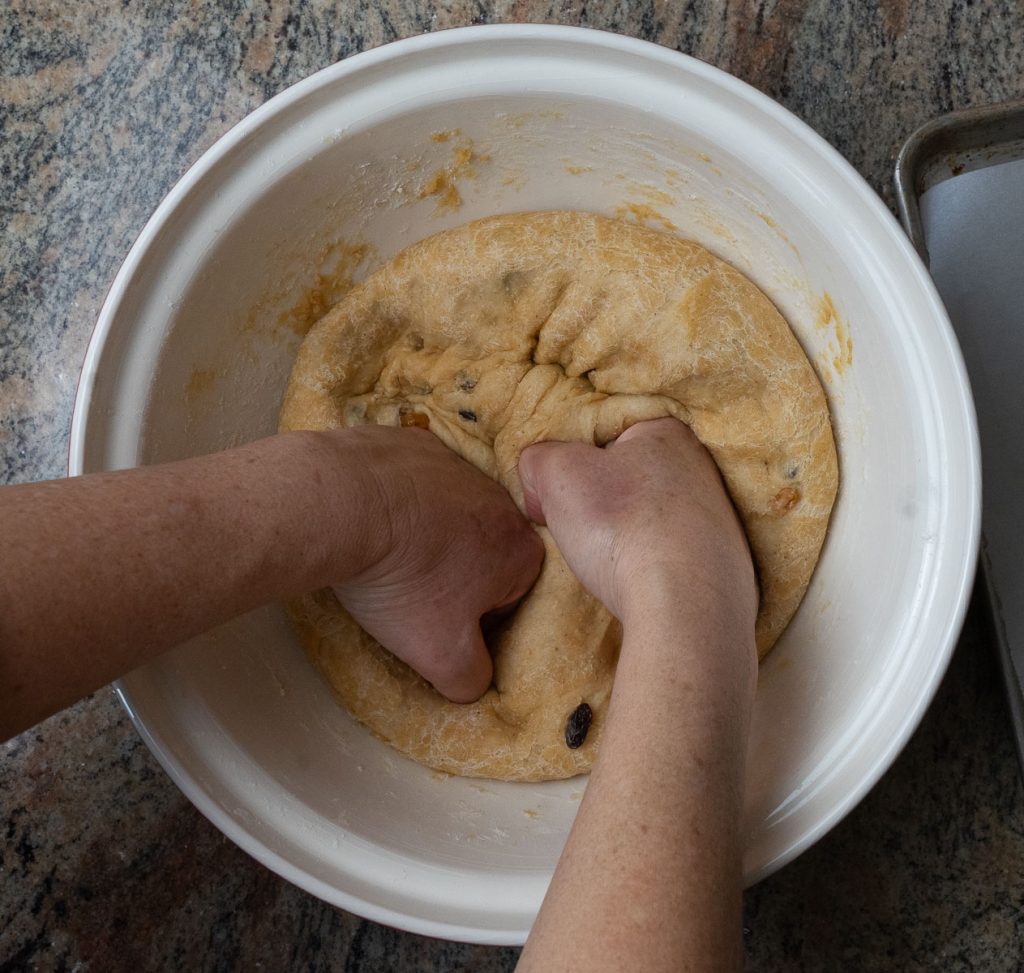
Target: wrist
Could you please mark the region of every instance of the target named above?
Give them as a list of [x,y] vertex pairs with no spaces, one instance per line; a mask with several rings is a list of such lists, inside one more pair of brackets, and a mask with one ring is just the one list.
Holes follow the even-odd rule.
[[725,622],[739,621],[748,616],[752,626],[757,596],[752,600],[738,578],[719,578],[714,571],[695,566],[691,559],[681,560],[666,559],[646,561],[622,572],[618,583],[620,618],[624,624],[654,615],[708,617],[720,618]]
[[694,570],[692,566],[665,561],[646,565],[642,574],[637,573],[625,587],[628,593],[623,599],[621,617],[627,643],[642,646],[645,656],[662,656],[664,664],[706,668],[756,671],[757,657],[754,629],[757,606],[756,592],[749,592],[739,581],[730,587]]
[[301,565],[307,590],[345,582],[364,571],[382,558],[387,549],[388,516],[382,490],[374,471],[381,458],[355,429],[334,432],[304,431],[289,432],[275,438],[286,473],[281,480],[282,493],[277,502],[294,512],[287,530],[291,541],[285,545],[295,551],[290,565],[293,572]]

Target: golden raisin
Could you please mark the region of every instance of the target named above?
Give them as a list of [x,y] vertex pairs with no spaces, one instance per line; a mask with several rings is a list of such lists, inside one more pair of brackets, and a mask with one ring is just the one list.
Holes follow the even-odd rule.
[[424,429],[429,429],[430,425],[429,416],[424,413],[410,411],[400,413],[400,425],[403,427],[412,427]]
[[771,501],[770,506],[772,513],[778,515],[782,515],[790,511],[799,501],[801,497],[799,490],[794,487],[787,486],[781,489]]

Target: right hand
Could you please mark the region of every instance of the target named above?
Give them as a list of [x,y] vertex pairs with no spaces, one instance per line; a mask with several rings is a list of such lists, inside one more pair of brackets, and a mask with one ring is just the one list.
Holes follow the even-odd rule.
[[520,457],[519,472],[530,518],[548,527],[567,563],[586,588],[625,624],[632,609],[642,607],[645,593],[657,584],[699,606],[729,607],[752,632],[758,604],[758,593],[746,538],[713,460],[687,426],[673,417],[637,423],[604,448],[581,443],[545,442],[528,447]]

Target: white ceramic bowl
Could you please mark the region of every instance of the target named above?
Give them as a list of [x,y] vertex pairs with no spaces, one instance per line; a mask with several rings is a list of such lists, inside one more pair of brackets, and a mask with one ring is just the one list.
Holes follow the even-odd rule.
[[[746,880],[753,883],[805,849],[850,810],[890,764],[921,717],[943,672],[961,624],[974,569],[979,529],[979,459],[971,400],[958,348],[931,281],[888,211],[844,160],[801,122],[752,88],[698,61],[642,42],[583,29],[509,26],[462,29],[398,42],[337,64],[287,90],[238,125],[201,158],[157,209],[116,278],[91,342],[76,403],[70,469],[76,473],[168,460],[225,447],[272,431],[298,338],[282,321],[323,271],[354,263],[353,246],[373,248],[355,275],[434,231],[484,215],[527,209],[573,208],[649,219],[706,245],[752,277],[782,309],[822,376],[831,401],[841,457],[842,486],[823,556],[801,611],[761,671],[751,745],[747,802]],[[533,785],[446,778],[407,761],[350,721],[306,662],[278,607],[272,605],[217,630],[122,680],[121,695],[144,738],[182,790],[224,833],[279,874],[339,907],[416,932],[476,942],[520,943],[528,933],[577,807],[584,779]],[[462,206],[447,209],[420,193],[444,166],[451,166]],[[458,146],[472,148],[474,159],[454,159]]]

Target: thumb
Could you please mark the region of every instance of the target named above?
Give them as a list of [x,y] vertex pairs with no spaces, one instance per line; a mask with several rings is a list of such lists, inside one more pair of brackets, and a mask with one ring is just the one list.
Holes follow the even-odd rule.
[[522,453],[519,460],[518,471],[523,491],[524,501],[527,516],[535,523],[542,526],[547,525],[543,509],[543,496],[547,470],[550,460],[563,444],[552,442],[540,442],[527,447]]
[[453,633],[453,637],[446,637],[446,633],[440,633],[430,648],[422,646],[416,654],[416,663],[414,667],[439,692],[454,703],[470,703],[482,696],[490,686],[493,675],[493,664],[478,622],[473,622],[460,632]]

